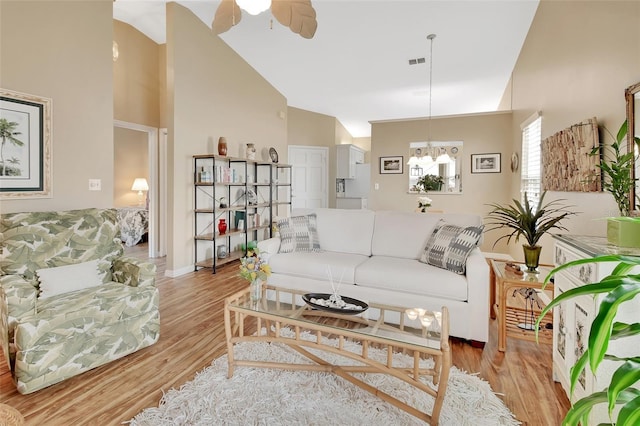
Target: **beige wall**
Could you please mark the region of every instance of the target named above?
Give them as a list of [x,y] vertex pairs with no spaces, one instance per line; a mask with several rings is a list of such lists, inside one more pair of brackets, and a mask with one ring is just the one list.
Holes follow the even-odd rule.
[[144,125],[156,128],[160,126],[160,56],[161,47],[136,29],[125,23],[113,19],[113,36],[119,47],[119,59],[113,63],[113,72],[114,90],[113,94],[114,108],[114,119]]
[[134,206],[138,205],[138,199],[137,192],[131,190],[132,184],[136,178],[145,178],[149,182],[148,138],[146,133],[129,129],[114,127],[114,207]]
[[[513,99],[512,145],[507,152],[521,150],[520,124],[537,109],[542,113],[542,138],[546,137],[586,118],[595,117],[614,134],[625,118],[624,88],[640,80],[640,1],[541,1],[513,73],[513,90],[505,95],[505,99]],[[549,199],[564,198],[581,214],[567,222],[570,233],[589,235],[606,235],[606,222],[601,218],[618,213],[612,196],[608,193],[549,193]],[[542,261],[552,262],[552,239],[548,238],[543,241]],[[517,198],[519,189],[519,174],[513,174],[511,181],[511,195]],[[521,249],[512,242],[512,251],[522,259]],[[503,100],[502,105],[507,106],[512,101]]]
[[[227,138],[229,156],[244,156],[245,143],[254,142],[259,153],[264,153],[264,148],[273,147],[280,153],[286,153],[287,141],[286,99],[206,26],[188,10],[175,3],[168,3],[167,8],[167,46],[168,154],[169,166],[167,176],[169,184],[168,198],[170,209],[168,216],[169,229],[167,269],[173,274],[188,270],[193,264],[193,155],[217,152],[217,142],[220,135]],[[280,118],[280,112],[285,113],[285,118]]]
[[[511,171],[507,168],[508,160],[506,154],[511,148],[511,113],[495,113],[432,119],[431,134],[433,141],[463,141],[464,145],[460,159],[462,167],[462,182],[463,190],[462,195],[429,193],[434,209],[441,209],[448,213],[473,213],[485,216],[489,209],[486,204],[492,202],[506,202],[509,198]],[[414,211],[417,206],[417,195],[408,193],[408,172],[406,163],[410,155],[409,142],[424,141],[427,127],[426,120],[396,120],[388,122],[376,122],[372,124],[371,150],[372,166],[370,208],[374,210],[391,210]],[[502,152],[502,173],[470,174],[470,154]],[[404,156],[404,174],[379,174],[379,156]],[[501,246],[492,247],[494,240],[490,235],[485,240],[482,249],[489,251],[499,251]],[[375,183],[379,183],[379,190],[375,190]]]
[[[1,212],[61,210],[90,207],[110,207],[113,201],[113,76],[112,45],[113,25],[111,0],[85,2],[67,1],[0,1],[0,86],[7,89],[52,98],[53,198],[47,199],[2,201]],[[88,179],[101,179],[102,191],[88,191]]]

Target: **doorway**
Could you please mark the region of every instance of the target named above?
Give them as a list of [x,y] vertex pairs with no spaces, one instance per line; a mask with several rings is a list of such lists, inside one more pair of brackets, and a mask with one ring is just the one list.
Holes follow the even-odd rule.
[[[161,188],[159,176],[166,174],[166,159],[160,158],[163,151],[159,145],[158,132],[157,128],[122,121],[114,120],[114,152],[116,144],[123,145],[116,138],[124,137],[127,141],[134,141],[131,145],[140,145],[140,140],[143,148],[137,147],[138,151],[131,152],[139,158],[147,158],[146,163],[139,169],[147,173],[149,189],[145,198],[145,207],[148,196],[148,213],[149,217],[148,236],[148,257],[161,257],[167,254],[165,241],[166,229],[159,225],[167,222],[164,218],[166,208],[162,209],[160,200],[165,200],[166,188]],[[133,204],[129,198],[133,193],[124,194],[121,190],[120,194],[114,193],[114,205],[139,204],[137,196],[133,195],[135,199]],[[117,192],[119,186],[132,185],[127,181],[132,180],[128,176],[124,179],[120,179],[115,174],[114,167],[114,187]],[[142,155],[140,149],[146,149]],[[124,181],[120,185],[119,180]]]
[[292,209],[301,208],[328,208],[328,147],[298,146],[293,145],[288,147],[288,160],[292,167]]

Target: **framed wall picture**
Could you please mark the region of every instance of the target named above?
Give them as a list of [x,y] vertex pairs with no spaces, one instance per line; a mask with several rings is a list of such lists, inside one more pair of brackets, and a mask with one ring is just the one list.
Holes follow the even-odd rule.
[[380,174],[403,174],[403,156],[389,156],[387,157],[380,157]]
[[471,173],[501,173],[501,153],[489,153],[487,154],[471,154]]
[[12,91],[0,88],[0,199],[48,198],[52,197],[51,188],[51,120],[51,99]]

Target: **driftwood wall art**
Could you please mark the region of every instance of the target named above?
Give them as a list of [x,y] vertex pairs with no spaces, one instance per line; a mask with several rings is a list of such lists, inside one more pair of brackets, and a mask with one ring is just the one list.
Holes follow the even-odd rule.
[[572,192],[601,192],[601,182],[599,165],[601,158],[597,155],[588,155],[593,148],[599,146],[598,127],[595,117],[569,127],[543,140],[541,146],[543,171],[542,188],[546,190]]

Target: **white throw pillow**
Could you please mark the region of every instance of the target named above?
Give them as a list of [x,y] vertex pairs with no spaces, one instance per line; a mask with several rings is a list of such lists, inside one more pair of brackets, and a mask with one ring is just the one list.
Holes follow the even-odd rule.
[[99,273],[98,266],[99,260],[92,261],[58,267],[38,269],[36,272],[40,282],[40,291],[39,298],[43,299],[70,292],[97,286],[102,284],[102,279]]
[[280,243],[279,253],[306,252],[320,251],[320,246],[317,231],[317,219],[315,214],[303,216],[295,216],[278,221],[278,228],[280,233],[281,245]]

